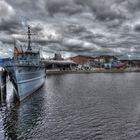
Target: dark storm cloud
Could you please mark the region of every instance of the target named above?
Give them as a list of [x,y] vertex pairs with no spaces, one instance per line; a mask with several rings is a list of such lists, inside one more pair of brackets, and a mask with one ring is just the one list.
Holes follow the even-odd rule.
[[[45,46],[52,43],[56,43],[59,44],[61,42],[58,40],[51,40],[41,39],[43,40],[39,39],[38,40],[34,40],[33,42],[38,44],[42,46]],[[55,49],[56,49],[56,48],[55,47]]]
[[10,34],[18,33],[18,32],[21,27],[21,25],[18,21],[10,19],[11,20],[8,20],[2,19],[0,23],[0,31],[4,31]]
[[93,51],[99,50],[100,48],[100,46],[98,46],[95,44],[90,42],[77,39],[70,39],[66,38],[68,39],[63,40],[62,45],[63,45],[65,49],[63,49],[64,51],[73,52],[74,54],[74,52],[78,54],[80,53],[84,53],[84,55],[86,51],[86,54],[91,53]]
[[19,1],[11,0],[2,0],[0,3],[0,40],[1,44],[12,44],[12,39],[14,38],[20,41],[25,43],[26,39],[21,35],[18,34],[26,33],[25,29],[26,29],[28,24],[30,24],[33,32],[39,36],[37,37],[33,37],[33,41],[32,45],[36,44],[42,47],[45,51],[57,51],[62,50],[66,53],[79,54],[93,55],[102,54],[126,54],[134,52],[138,55],[140,48],[139,38],[140,26],[140,0],[35,0],[17,0]]
[[86,32],[86,28],[84,26],[72,24],[70,25],[68,25],[65,30],[67,34],[68,33],[77,34],[82,32]]
[[132,0],[134,1],[130,0],[126,0],[125,2],[126,6],[128,9],[129,10],[132,12],[136,12],[139,11],[140,7],[140,1],[138,0]]
[[7,3],[6,2],[2,0],[1,2],[0,0],[0,30],[2,30],[6,31],[6,28],[8,31],[10,27],[15,28],[16,28],[17,24],[15,16],[15,11],[12,6]]
[[[107,21],[117,19],[124,19],[125,17],[126,16],[122,15],[121,11],[114,6],[114,8],[112,8],[112,6],[110,4],[102,3],[104,1],[96,1],[96,2],[91,5],[91,7],[89,4],[89,6],[91,9],[93,13],[95,13],[97,19],[104,21]],[[99,3],[101,2],[102,4]]]
[[31,27],[33,32],[38,33],[39,33],[44,29],[40,26],[34,26],[36,27]]
[[109,0],[77,0],[68,0],[70,1],[62,0],[48,0],[46,3],[46,8],[50,15],[53,15],[58,13],[69,14],[69,15],[78,13],[86,10],[87,9],[93,13],[96,17],[97,19],[105,21],[105,20],[109,20],[120,19],[125,18],[125,17],[122,13],[121,9],[118,9],[116,5]]
[[12,37],[10,35],[14,34],[12,33],[17,33],[18,31],[18,27],[19,29],[20,25],[16,18],[15,13],[15,11],[11,5],[6,2],[7,1],[2,0],[1,2],[0,0],[0,40],[2,44],[3,47],[5,46],[3,44],[10,44],[12,41]]
[[136,24],[134,28],[134,31],[139,32],[140,32],[140,24]]
[[[17,15],[19,19],[20,20],[24,20],[26,21],[40,18],[44,18],[43,15],[44,17],[43,13],[45,8],[44,4],[46,0],[45,1],[43,0],[19,0],[18,1],[12,0],[5,0],[10,4],[11,4],[13,8],[17,10],[16,16]],[[43,8],[44,6],[44,10]]]
[[76,5],[73,0],[47,0],[46,4],[46,8],[48,12],[51,16],[58,13],[62,13],[70,15],[82,12],[83,7],[80,5]]

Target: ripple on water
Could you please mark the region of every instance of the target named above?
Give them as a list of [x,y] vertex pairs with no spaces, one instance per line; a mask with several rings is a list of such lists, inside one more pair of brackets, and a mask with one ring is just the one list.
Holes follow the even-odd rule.
[[[140,140],[140,92],[139,84],[140,82],[139,73],[127,73],[125,74],[82,74],[56,75],[47,77],[45,85],[38,91],[19,105],[13,106],[7,105],[0,107],[0,139],[4,140],[5,139],[11,138],[15,140],[18,139],[26,139],[49,140],[93,140]],[[11,97],[12,86],[8,91]]]

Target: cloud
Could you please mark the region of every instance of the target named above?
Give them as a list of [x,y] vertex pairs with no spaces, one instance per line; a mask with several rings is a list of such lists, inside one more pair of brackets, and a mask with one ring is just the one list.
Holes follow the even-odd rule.
[[134,27],[134,31],[139,32],[140,32],[140,24],[136,24]]
[[77,34],[83,32],[87,31],[85,30],[87,29],[83,26],[75,24],[71,24],[67,26],[65,31],[68,33]]
[[17,22],[15,18],[15,20],[11,19],[11,20],[2,19],[0,23],[0,31],[4,31],[8,33],[9,34],[18,33],[19,29],[21,26],[21,25],[18,21]]
[[93,53],[93,51],[100,50],[101,47],[93,43],[86,41],[75,39],[70,39],[66,38],[68,39],[63,40],[62,44],[64,48],[62,49],[65,51],[78,54],[82,53],[87,54],[89,53],[91,56]]
[[117,2],[122,3],[122,1],[110,0],[76,0],[68,0],[70,1],[62,0],[48,0],[46,3],[46,9],[50,15],[55,15],[53,14],[61,13],[71,15],[83,12],[84,13],[88,11],[88,12],[92,12],[93,16],[95,15],[96,17],[96,19],[98,19],[102,21],[107,21],[117,19],[125,19],[126,17],[124,7],[118,4],[119,3]]
[[1,0],[0,3],[0,20],[5,19],[10,19],[10,17],[12,17],[15,13],[15,12],[11,5],[10,5],[6,2],[3,0]]
[[89,55],[106,54],[125,54],[132,53],[132,46],[135,48],[133,52],[138,55],[140,49],[139,36],[140,26],[139,22],[140,14],[140,0],[75,0],[36,0],[36,2],[33,0],[27,0],[29,1],[21,0],[16,1],[14,0],[0,0],[0,41],[5,47],[12,46],[13,38],[15,38],[20,41],[20,43],[26,44],[26,38],[22,35],[27,32],[26,30],[27,24],[31,25],[32,30],[37,36],[32,36],[33,43],[31,44],[43,48],[45,54],[47,50],[50,53],[61,50],[68,54],[68,53],[75,54],[85,54]]
[[16,13],[13,7],[5,1],[3,0],[1,0],[0,3],[0,31],[3,31],[9,33],[7,34],[11,34],[19,31],[18,30],[18,29],[20,25],[16,18]]
[[5,44],[0,41],[0,58],[3,58],[12,57],[13,51],[12,53],[13,49],[11,46],[12,45],[6,44]]
[[76,5],[73,0],[66,0],[68,1],[64,0],[58,0],[60,1],[56,0],[48,0],[46,3],[46,8],[49,14],[52,16],[55,14],[59,13],[63,13],[66,14],[71,15],[82,12],[82,6],[80,5]]
[[125,4],[129,11],[134,12],[135,12],[139,11],[140,5],[140,1],[138,0],[132,0],[134,1],[129,0],[125,0]]
[[121,0],[117,1],[119,0],[85,0],[87,1],[81,0],[75,0],[77,4],[79,4],[84,5],[89,7],[89,8],[96,17],[96,19],[103,21],[108,21],[116,19],[125,19],[126,17],[127,11],[125,11],[125,7],[122,4],[123,1]]

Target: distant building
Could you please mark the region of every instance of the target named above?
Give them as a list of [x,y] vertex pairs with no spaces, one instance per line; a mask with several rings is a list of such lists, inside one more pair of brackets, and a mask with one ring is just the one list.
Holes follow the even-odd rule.
[[112,68],[115,61],[116,63],[118,60],[115,56],[107,55],[100,55],[102,56],[97,56],[94,58],[95,59],[90,61],[90,65],[97,68]]
[[79,55],[77,56],[69,58],[72,60],[77,64],[80,65],[84,65],[88,64],[90,67],[103,68],[108,68],[117,67],[121,67],[122,65],[121,66],[119,62],[118,64],[118,60],[117,57],[109,55],[103,55],[94,57],[81,55]]
[[74,62],[79,65],[83,65],[91,62],[92,61],[94,61],[94,57],[81,55],[78,55],[76,56],[68,58]]
[[74,67],[76,67],[76,63],[70,60],[66,60],[63,58],[62,58],[61,54],[54,54],[54,57],[52,59],[46,60],[45,59],[41,61],[45,64],[46,69],[54,69],[65,70],[69,70],[73,68]]
[[53,59],[54,60],[64,60],[64,57],[63,59],[60,53],[55,53]]
[[96,61],[101,62],[108,63],[118,60],[117,57],[109,55],[103,55],[96,57]]
[[120,61],[127,64],[127,66],[136,67],[140,67],[140,59],[121,59]]

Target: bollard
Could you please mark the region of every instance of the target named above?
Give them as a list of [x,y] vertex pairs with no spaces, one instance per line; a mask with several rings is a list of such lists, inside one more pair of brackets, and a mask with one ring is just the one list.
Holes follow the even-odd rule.
[[1,73],[1,101],[5,102],[6,100],[6,79],[7,73],[4,69]]

